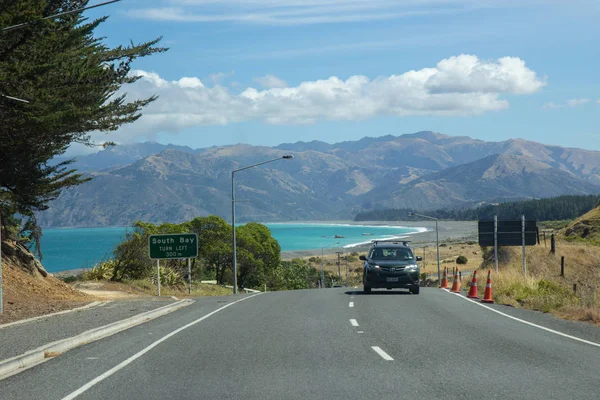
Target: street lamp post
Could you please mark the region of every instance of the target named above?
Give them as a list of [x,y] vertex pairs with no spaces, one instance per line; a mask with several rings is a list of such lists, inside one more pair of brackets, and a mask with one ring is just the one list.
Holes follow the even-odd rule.
[[255,164],[237,169],[232,171],[231,178],[231,183],[232,193],[231,197],[232,201],[232,234],[233,256],[233,293],[238,295],[237,278],[237,260],[236,243],[235,220],[235,185],[234,183],[235,173],[238,172],[276,161],[284,159],[292,159],[295,157],[292,155],[285,155],[280,157]]
[[441,282],[440,259],[439,240],[438,219],[439,218],[436,218],[412,212],[409,212],[408,215],[411,216],[417,216],[422,217],[428,219],[435,220],[436,228],[436,240],[437,256],[438,278],[438,282]]

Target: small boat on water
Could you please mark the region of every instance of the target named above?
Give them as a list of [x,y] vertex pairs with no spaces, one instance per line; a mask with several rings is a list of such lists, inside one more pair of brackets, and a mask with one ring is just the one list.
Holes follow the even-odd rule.
[[335,235],[334,238],[344,238],[344,236],[339,235]]
[[373,234],[371,233],[362,233],[363,236],[373,236]]

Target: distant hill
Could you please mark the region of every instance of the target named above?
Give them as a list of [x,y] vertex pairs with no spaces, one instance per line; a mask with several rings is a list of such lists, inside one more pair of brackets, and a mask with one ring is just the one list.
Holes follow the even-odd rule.
[[[491,219],[496,215],[500,219],[520,219],[523,214],[529,219],[534,219],[538,221],[556,221],[573,220],[585,214],[596,207],[600,200],[600,195],[566,195],[557,197],[510,202],[490,203],[479,204],[475,207],[465,208],[447,208],[427,211],[428,215],[435,218],[449,220],[468,220]],[[413,220],[416,218],[408,216],[410,212],[418,212],[422,210],[405,208],[391,208],[359,212],[355,217],[355,221],[400,221]]]
[[396,184],[381,186],[364,196],[373,204],[373,208],[408,208],[426,210],[463,205],[473,205],[483,202],[497,202],[528,198],[542,198],[570,194],[579,194],[600,193],[600,186],[573,174],[528,157],[512,155],[492,155],[476,161],[444,169],[439,172],[426,175],[407,184]]
[[[179,146],[170,144],[166,145],[154,142],[143,142],[133,144],[117,145],[93,154],[76,157],[76,161],[72,166],[81,171],[98,171],[118,166],[124,166],[154,154],[157,154],[167,149],[174,149],[193,154],[194,150],[186,146]],[[63,161],[72,157],[58,157],[54,161]]]
[[272,220],[351,219],[357,212],[383,208],[410,208],[429,210],[451,207],[466,207],[483,203],[549,197],[567,194],[600,194],[600,152],[564,148],[516,139],[500,142],[487,142],[466,137],[454,137],[433,132],[419,132],[414,134],[377,137],[331,144],[317,141],[285,144],[275,147],[240,145],[196,149],[150,142],[116,147],[79,159],[77,166],[95,178],[89,183],[67,190],[52,204],[50,209],[38,215],[38,221],[44,226],[88,226],[127,225],[138,219],[176,222],[211,213],[230,219],[231,170],[285,154],[294,154],[295,160],[280,161],[236,174],[239,220]]

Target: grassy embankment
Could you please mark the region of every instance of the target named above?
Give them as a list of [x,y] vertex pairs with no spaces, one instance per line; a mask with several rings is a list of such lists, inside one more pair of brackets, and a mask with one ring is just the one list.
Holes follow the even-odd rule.
[[[157,292],[157,284],[150,279],[124,280],[120,282],[113,282],[94,273],[90,269],[88,271],[74,275],[62,276],[61,279],[66,282],[79,289],[89,289],[93,288],[93,292],[97,291],[104,292],[120,292],[128,295],[139,296],[156,296]],[[187,283],[180,283],[173,285],[169,285],[165,284],[161,285],[161,296],[175,296],[179,298],[202,296],[222,296],[231,294],[233,290],[219,285],[202,283],[196,281],[192,281],[191,294],[188,294]]]

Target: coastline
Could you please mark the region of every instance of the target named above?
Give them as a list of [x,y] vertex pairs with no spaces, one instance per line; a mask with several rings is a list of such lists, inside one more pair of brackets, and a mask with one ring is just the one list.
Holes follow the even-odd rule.
[[[392,226],[400,226],[410,228],[427,228],[427,231],[406,234],[406,241],[410,242],[409,246],[418,248],[435,246],[436,242],[435,221],[428,221],[365,221],[358,224],[355,220],[353,225]],[[439,242],[447,244],[470,241],[477,241],[478,229],[478,221],[438,221],[439,238]],[[293,258],[299,258],[315,256],[321,256],[322,252],[320,248],[311,250],[282,251],[281,256],[282,260],[289,260]],[[335,254],[338,250],[345,253],[358,252],[365,252],[370,248],[370,243],[347,248],[341,247],[323,249],[323,255]],[[347,220],[338,224],[350,224]]]

